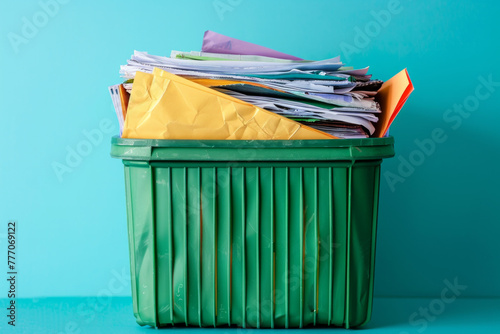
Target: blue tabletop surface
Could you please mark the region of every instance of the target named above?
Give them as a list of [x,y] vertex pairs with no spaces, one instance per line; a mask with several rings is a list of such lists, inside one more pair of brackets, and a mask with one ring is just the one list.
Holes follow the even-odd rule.
[[[132,299],[127,297],[113,298],[78,297],[72,298],[17,299],[16,328],[7,325],[6,310],[8,300],[0,299],[2,314],[0,325],[0,333],[28,333],[32,334],[51,333],[63,334],[90,333],[150,333],[156,330],[150,327],[141,327],[135,323],[132,308]],[[361,331],[365,333],[395,333],[400,334],[423,333],[500,333],[500,299],[472,299],[460,298],[448,304],[440,303],[438,299],[426,298],[374,298],[372,320]],[[179,328],[160,329],[164,331],[175,331],[233,333],[257,331],[261,333],[271,331],[265,330],[230,328]],[[317,333],[333,330],[337,333],[357,332],[357,330],[348,330],[336,328],[312,328],[310,329],[293,329],[289,331],[313,331]]]

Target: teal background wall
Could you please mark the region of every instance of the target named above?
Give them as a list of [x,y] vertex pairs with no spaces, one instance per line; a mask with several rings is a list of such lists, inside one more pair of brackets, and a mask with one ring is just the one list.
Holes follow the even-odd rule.
[[[173,50],[200,50],[203,32],[208,29],[309,59],[321,59],[338,55],[349,65],[360,67],[370,65],[375,78],[388,79],[406,66],[416,89],[390,131],[396,139],[397,157],[383,162],[375,290],[377,296],[439,296],[447,280],[467,286],[464,296],[500,296],[500,241],[499,197],[500,113],[499,106],[500,90],[498,1],[313,1],[260,1],[240,0],[180,1],[33,1],[3,2],[0,6],[0,79],[2,137],[0,167],[0,255],[6,247],[6,226],[9,218],[19,221],[19,289],[21,297],[96,295],[108,291],[115,295],[129,295],[128,260],[123,172],[121,162],[110,158],[110,137],[119,131],[107,86],[120,82],[118,71],[135,49],[166,56]],[[53,168],[79,148],[87,153],[80,159],[70,158],[71,166],[58,176]],[[92,133],[94,142],[86,146],[86,133]],[[38,22],[39,28],[29,30],[29,23]]]

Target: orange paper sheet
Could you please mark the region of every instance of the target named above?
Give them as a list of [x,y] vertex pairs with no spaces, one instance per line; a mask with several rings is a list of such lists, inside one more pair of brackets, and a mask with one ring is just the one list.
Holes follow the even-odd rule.
[[373,136],[376,137],[383,137],[387,132],[391,124],[403,106],[409,96],[414,89],[406,69],[405,69],[384,83],[376,95],[376,99],[380,104],[382,112],[379,117],[379,120],[376,125],[376,130]]
[[331,139],[336,137],[303,125],[294,121],[186,79],[159,69],[155,68],[152,74],[137,72],[132,90],[122,136],[124,138],[165,139],[202,139],[271,140],[302,139]]

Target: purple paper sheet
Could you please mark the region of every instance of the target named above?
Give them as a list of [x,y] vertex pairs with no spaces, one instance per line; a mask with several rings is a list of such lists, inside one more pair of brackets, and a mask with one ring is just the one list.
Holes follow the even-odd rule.
[[244,55],[253,55],[270,57],[293,60],[303,60],[303,59],[290,55],[276,51],[272,49],[255,44],[233,38],[207,30],[204,35],[202,49],[203,52]]

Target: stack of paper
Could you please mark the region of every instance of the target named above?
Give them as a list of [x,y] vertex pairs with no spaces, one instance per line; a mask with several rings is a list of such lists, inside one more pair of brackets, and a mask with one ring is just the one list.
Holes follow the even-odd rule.
[[[242,101],[299,123],[305,128],[312,128],[339,138],[361,138],[375,135],[383,136],[395,115],[398,105],[391,105],[385,113],[390,115],[380,115],[385,106],[381,107],[375,98],[383,83],[379,80],[372,80],[367,67],[362,69],[354,69],[343,64],[339,57],[318,61],[305,60],[257,45],[207,31],[204,37],[201,52],[172,51],[170,57],[150,55],[145,52],[135,52],[127,64],[121,67],[120,73],[127,81],[119,87],[132,94],[131,106],[134,99],[137,72],[154,73],[154,68],[162,70],[140,84],[147,89],[156,89],[148,86],[147,80],[166,86],[158,92],[164,94],[169,90],[167,86],[172,82],[176,82],[176,87],[206,87],[208,93],[217,91],[224,96],[231,97],[233,101]],[[389,95],[396,97],[406,94],[401,106],[413,88],[405,70],[407,80],[402,92],[398,95],[392,94],[396,86],[401,88],[404,83],[397,83],[386,90],[384,102]],[[384,119],[385,129],[376,128],[379,118]],[[133,132],[137,137],[135,129],[125,129],[124,136]],[[172,138],[163,130],[162,138]],[[141,101],[155,106],[155,101]],[[158,79],[166,77],[168,71],[168,82]],[[121,128],[126,127],[126,122],[120,122]],[[142,122],[147,120],[147,115],[143,114]],[[183,95],[183,99],[197,98]],[[182,124],[186,125],[191,124],[183,119]],[[114,105],[118,115],[122,113]],[[180,119],[176,118],[174,124],[178,124]],[[179,80],[178,75],[187,81]],[[180,94],[171,92],[175,97]],[[169,125],[170,132],[175,131]],[[225,133],[230,137],[235,134]],[[188,79],[192,84],[186,85]],[[187,127],[186,131],[194,129]],[[183,109],[176,112],[183,113]]]

